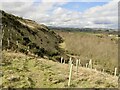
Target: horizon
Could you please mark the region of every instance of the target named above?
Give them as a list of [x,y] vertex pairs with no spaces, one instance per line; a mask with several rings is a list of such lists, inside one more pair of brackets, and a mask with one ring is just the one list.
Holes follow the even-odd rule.
[[24,18],[33,20],[40,24],[44,24],[48,26],[57,27],[62,27],[79,28],[103,28],[118,29],[118,0],[107,0],[103,2],[95,2],[95,0],[93,0],[90,2],[88,2],[88,0],[85,1],[87,2],[83,2],[82,0],[75,0],[79,2],[63,0],[61,2],[52,0],[49,1],[45,0],[39,0],[39,3],[38,0],[29,0],[29,2],[26,2],[22,0],[19,1],[21,2],[16,2],[16,0],[12,0],[11,2],[7,0],[4,0],[4,2],[2,2],[1,10],[5,10],[4,11]]

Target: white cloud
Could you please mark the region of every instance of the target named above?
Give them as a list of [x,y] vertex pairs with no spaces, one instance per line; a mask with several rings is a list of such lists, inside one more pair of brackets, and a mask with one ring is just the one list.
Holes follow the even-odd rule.
[[12,13],[23,17],[32,19],[40,23],[43,23],[47,25],[61,26],[80,27],[86,27],[103,28],[105,27],[110,28],[117,28],[118,14],[118,0],[114,0],[110,2],[109,3],[102,6],[98,6],[90,8],[87,10],[83,12],[72,11],[64,8],[63,9],[62,5],[66,4],[68,0],[62,0],[62,2],[58,2],[61,0],[41,0],[41,2],[35,3],[34,4],[34,0],[29,0],[30,1],[28,4],[28,0],[20,0],[22,2],[14,2],[17,0],[11,0],[11,3],[10,0],[5,0],[5,2],[2,2],[2,7],[0,8],[10,13]]
[[85,17],[83,18],[89,19],[89,21],[93,22],[93,26],[95,26],[96,27],[101,25],[101,27],[116,28],[118,27],[114,27],[112,26],[117,26],[118,22],[118,1],[117,3],[118,0],[114,1],[112,1],[105,5],[101,6],[94,7],[89,9],[85,11],[83,15]]
[[14,0],[1,0],[0,2],[33,2],[33,0],[18,0],[20,1]]

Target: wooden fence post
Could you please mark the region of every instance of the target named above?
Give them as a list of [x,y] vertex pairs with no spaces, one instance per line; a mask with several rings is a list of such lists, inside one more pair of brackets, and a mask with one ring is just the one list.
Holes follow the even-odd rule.
[[63,57],[61,57],[61,64],[63,60]]
[[92,59],[90,59],[89,64],[89,68],[93,69],[92,68]]
[[117,74],[117,68],[115,68],[114,76],[118,75]]
[[70,69],[69,76],[68,87],[69,87],[71,82],[72,72],[73,64],[71,62]]
[[72,61],[71,58],[71,56],[69,60],[71,62]]
[[8,47],[10,47],[10,41],[7,37]]
[[16,41],[17,48],[18,46],[19,48],[18,44],[18,41]]
[[76,61],[76,74],[78,74],[78,58]]
[[81,66],[81,60],[79,58],[79,66]]
[[71,67],[72,61],[70,56],[69,63],[69,69]]
[[71,66],[72,61],[70,56],[69,63]]
[[88,68],[88,63],[86,63],[86,68]]

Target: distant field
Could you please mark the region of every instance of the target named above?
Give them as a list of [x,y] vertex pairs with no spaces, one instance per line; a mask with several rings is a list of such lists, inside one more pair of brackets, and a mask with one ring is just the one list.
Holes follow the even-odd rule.
[[96,34],[84,32],[74,32],[60,31],[56,30],[55,32],[57,32],[60,36],[64,38],[64,42],[63,46],[66,50],[67,53],[72,55],[79,56],[83,63],[86,63],[89,59],[93,59],[93,65],[94,65],[93,67],[98,69],[101,70],[104,68],[106,72],[114,73],[113,72],[115,67],[117,67],[118,53],[118,41],[116,37],[116,36],[109,35],[103,34]]

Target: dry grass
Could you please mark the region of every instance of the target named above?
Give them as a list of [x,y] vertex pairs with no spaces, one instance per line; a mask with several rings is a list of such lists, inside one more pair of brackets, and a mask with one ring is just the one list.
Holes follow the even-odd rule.
[[88,61],[89,59],[93,59],[94,63],[94,68],[100,69],[104,69],[103,68],[108,72],[113,73],[115,67],[117,67],[118,59],[118,48],[117,39],[114,37],[108,37],[107,35],[101,34],[96,34],[81,32],[68,32],[56,31],[59,35],[63,37],[66,45],[65,49],[67,50],[69,54],[73,55],[80,56],[81,60],[84,62]]
[[[30,57],[26,56],[29,58],[27,59],[25,58],[27,57],[22,54],[14,53],[10,52],[4,52],[4,60],[3,65],[4,63],[2,70],[3,70],[3,74],[1,78],[2,78],[2,86],[8,88],[8,87],[15,88],[30,88],[28,87],[37,88],[63,88],[67,87],[69,71],[69,65],[67,64],[63,64],[56,62],[50,61],[52,60],[48,60],[41,58],[37,58],[37,59]],[[111,87],[113,88],[118,87],[117,83],[118,77],[115,77],[111,75],[97,71],[82,67],[79,67],[78,71],[78,75],[76,75],[76,68],[77,67],[73,66],[73,70],[71,83],[71,87],[88,88],[96,88]],[[6,60],[8,61],[9,58],[10,62],[9,64],[7,64]],[[15,55],[14,56],[14,57],[11,56]]]

